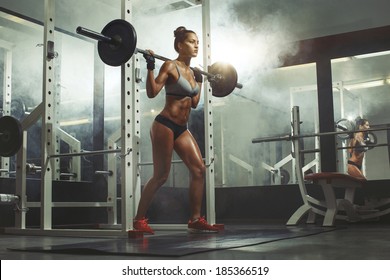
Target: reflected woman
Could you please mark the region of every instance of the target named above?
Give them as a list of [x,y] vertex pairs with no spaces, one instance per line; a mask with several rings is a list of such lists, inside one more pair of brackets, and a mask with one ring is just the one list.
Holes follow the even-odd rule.
[[367,134],[368,133],[364,131],[370,128],[369,123],[367,119],[357,118],[356,121],[356,130],[359,132],[354,133],[353,137],[350,141],[349,146],[349,150],[350,156],[348,160],[347,172],[350,175],[357,178],[367,180],[362,171],[362,165],[365,153],[368,149],[366,145]]

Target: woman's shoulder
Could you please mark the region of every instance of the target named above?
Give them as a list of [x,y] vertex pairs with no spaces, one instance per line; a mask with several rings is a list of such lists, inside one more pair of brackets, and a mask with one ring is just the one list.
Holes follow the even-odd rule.
[[176,67],[176,63],[175,60],[167,60],[162,64],[170,67],[174,67],[172,66]]
[[164,62],[161,68],[168,72],[173,71],[173,69],[176,69],[176,65],[174,61],[172,60],[168,60]]

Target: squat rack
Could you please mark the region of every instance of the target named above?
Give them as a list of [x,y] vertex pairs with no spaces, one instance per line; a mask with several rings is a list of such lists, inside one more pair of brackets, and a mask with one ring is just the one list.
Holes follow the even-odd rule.
[[[54,63],[56,58],[53,54],[55,45],[55,0],[45,0],[44,5],[43,72],[43,80],[42,103],[37,106],[22,123],[23,131],[23,145],[17,155],[16,186],[16,195],[20,198],[19,205],[19,210],[15,212],[15,228],[5,228],[5,233],[26,233],[38,235],[65,235],[70,236],[91,235],[127,235],[128,230],[132,230],[133,219],[141,193],[141,185],[139,173],[140,155],[140,128],[141,124],[140,109],[140,87],[136,81],[135,70],[140,67],[136,54],[126,63],[121,66],[121,123],[120,136],[116,135],[120,140],[120,147],[114,151],[120,150],[121,158],[121,224],[116,224],[116,199],[109,200],[105,203],[86,203],[85,207],[107,207],[115,210],[110,213],[108,219],[108,226],[113,226],[114,229],[104,230],[53,229],[52,211],[54,207],[73,207],[80,206],[70,203],[58,203],[52,201],[52,184],[54,177],[56,163],[60,156],[56,156],[57,145],[56,140],[56,127],[57,127],[55,106],[56,102]],[[28,202],[26,192],[26,167],[27,128],[42,118],[41,193],[41,202]],[[203,87],[204,101],[205,131],[205,162],[208,167],[206,171],[206,215],[209,222],[215,224],[215,200],[213,128],[212,99],[212,93],[209,83],[204,83]],[[195,5],[201,5],[202,10],[203,60],[203,65],[210,65],[211,50],[210,25],[210,0],[190,1]],[[26,228],[26,211],[29,207],[40,207],[41,211],[40,216],[41,220],[39,229]],[[131,0],[121,0],[121,19],[131,22],[132,18],[132,5]],[[176,225],[153,225],[155,229],[174,228]],[[113,186],[109,187],[109,195],[115,193]],[[109,184],[116,184],[114,178]],[[110,167],[114,164],[111,157]],[[83,154],[78,152],[77,156]]]

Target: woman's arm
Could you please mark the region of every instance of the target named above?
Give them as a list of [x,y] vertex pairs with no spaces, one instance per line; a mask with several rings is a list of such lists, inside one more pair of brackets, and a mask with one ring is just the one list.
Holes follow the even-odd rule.
[[162,65],[156,78],[154,76],[154,71],[152,70],[148,70],[147,74],[146,85],[146,89],[147,95],[149,98],[153,98],[158,95],[158,94],[164,86],[169,76],[169,74],[172,68],[172,61],[166,61]]
[[198,106],[200,99],[202,89],[203,85],[203,75],[196,71],[192,71],[194,72],[195,81],[198,83],[199,89],[199,90],[198,94],[192,97],[192,102],[191,106],[192,108],[196,108]]
[[355,134],[354,143],[353,147],[354,146],[355,147],[354,149],[357,153],[361,153],[367,151],[367,148],[363,137],[363,133],[361,132]]

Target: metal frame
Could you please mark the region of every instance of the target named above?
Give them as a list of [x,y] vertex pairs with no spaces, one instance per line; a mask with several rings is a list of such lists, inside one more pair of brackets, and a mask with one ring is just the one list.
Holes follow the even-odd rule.
[[254,182],[254,170],[253,166],[241,159],[231,154],[228,155],[228,156],[231,161],[247,171],[248,185],[249,186],[253,186]]
[[[308,85],[310,86],[298,87],[290,88],[290,102],[291,108],[295,107],[294,102],[293,94],[296,93],[308,91],[318,91],[317,86],[318,85]],[[310,162],[302,167],[302,168],[304,172],[311,168],[311,167],[315,166],[317,173],[321,168],[321,164],[320,155],[319,153],[315,153],[315,158]],[[319,131],[318,110],[317,106],[316,108],[313,112],[314,126],[314,131],[317,132]],[[292,163],[292,182],[295,183],[297,182],[296,174],[297,173],[293,171],[296,169],[296,161],[294,157],[293,156]],[[316,137],[315,142],[315,149],[319,149],[320,145],[320,141],[318,137]],[[294,117],[293,113],[291,116]],[[292,123],[294,121],[292,118]]]
[[[117,199],[117,156],[114,154],[108,154],[107,161],[107,166],[108,172],[113,172],[107,176],[107,188],[108,186],[107,195],[107,202],[113,202],[112,207],[108,209],[108,225],[118,225],[118,217],[117,212],[118,214]],[[121,138],[121,130],[117,130],[108,138],[107,149],[118,149],[117,143]]]
[[[290,152],[290,154],[285,157],[276,163],[272,166],[269,165],[263,162],[261,164],[262,167],[266,170],[270,172],[274,177],[274,179],[270,181],[272,185],[278,185],[282,184],[282,174],[281,170],[283,166],[287,164],[288,162],[292,161],[293,164],[294,160]],[[293,174],[295,173],[293,172],[292,172]],[[294,175],[293,179],[295,177]]]
[[[132,61],[126,63],[121,66],[121,79],[122,83],[121,104],[121,145],[122,155],[129,153],[127,156],[121,156],[121,199],[121,227],[122,233],[126,233],[126,231],[133,228],[133,219],[136,207],[138,203],[136,199],[140,197],[140,176],[138,176],[137,166],[139,155],[139,143],[140,133],[139,125],[140,121],[140,109],[136,107],[139,100],[139,88],[135,80],[135,68],[136,57],[132,56]],[[121,5],[121,18],[130,22],[132,18],[131,1],[122,0]]]
[[[7,116],[11,115],[11,111],[12,89],[12,56],[11,45],[7,42],[0,40],[0,48],[4,48],[5,52],[4,57],[4,69],[3,76],[4,74],[3,85],[3,102],[2,106],[3,110],[3,116]],[[10,159],[7,157],[1,157],[0,159],[1,163],[0,168],[2,170],[9,171],[10,165]],[[0,177],[9,177],[9,173],[5,172],[0,173]]]
[[[71,135],[63,130],[59,127],[57,129],[57,134],[59,141],[63,141],[69,145],[70,149],[73,153],[76,153],[81,152],[81,142]],[[80,173],[81,175],[81,158],[79,157],[73,157],[71,160],[70,167],[70,172],[78,175],[76,179],[80,180],[81,178]]]
[[[204,83],[204,111],[205,133],[205,162],[208,167],[206,170],[206,217],[209,223],[213,225],[216,221],[215,204],[215,192],[214,159],[215,155],[214,148],[213,117],[212,102],[212,90],[209,83]],[[211,51],[211,35],[210,33],[211,29],[210,10],[211,12],[210,1],[212,0],[202,0],[202,14],[203,48],[203,65],[210,65]]]
[[55,20],[54,22],[55,12],[55,0],[45,0],[45,10],[43,50],[43,106],[44,108],[42,116],[42,145],[41,152],[42,160],[41,195],[41,223],[40,228],[44,230],[52,228],[52,188],[54,161],[49,159],[48,156],[55,153],[55,119],[56,114],[54,108],[55,101],[54,72],[54,60],[49,58],[49,48],[50,42],[55,42],[54,36]]

